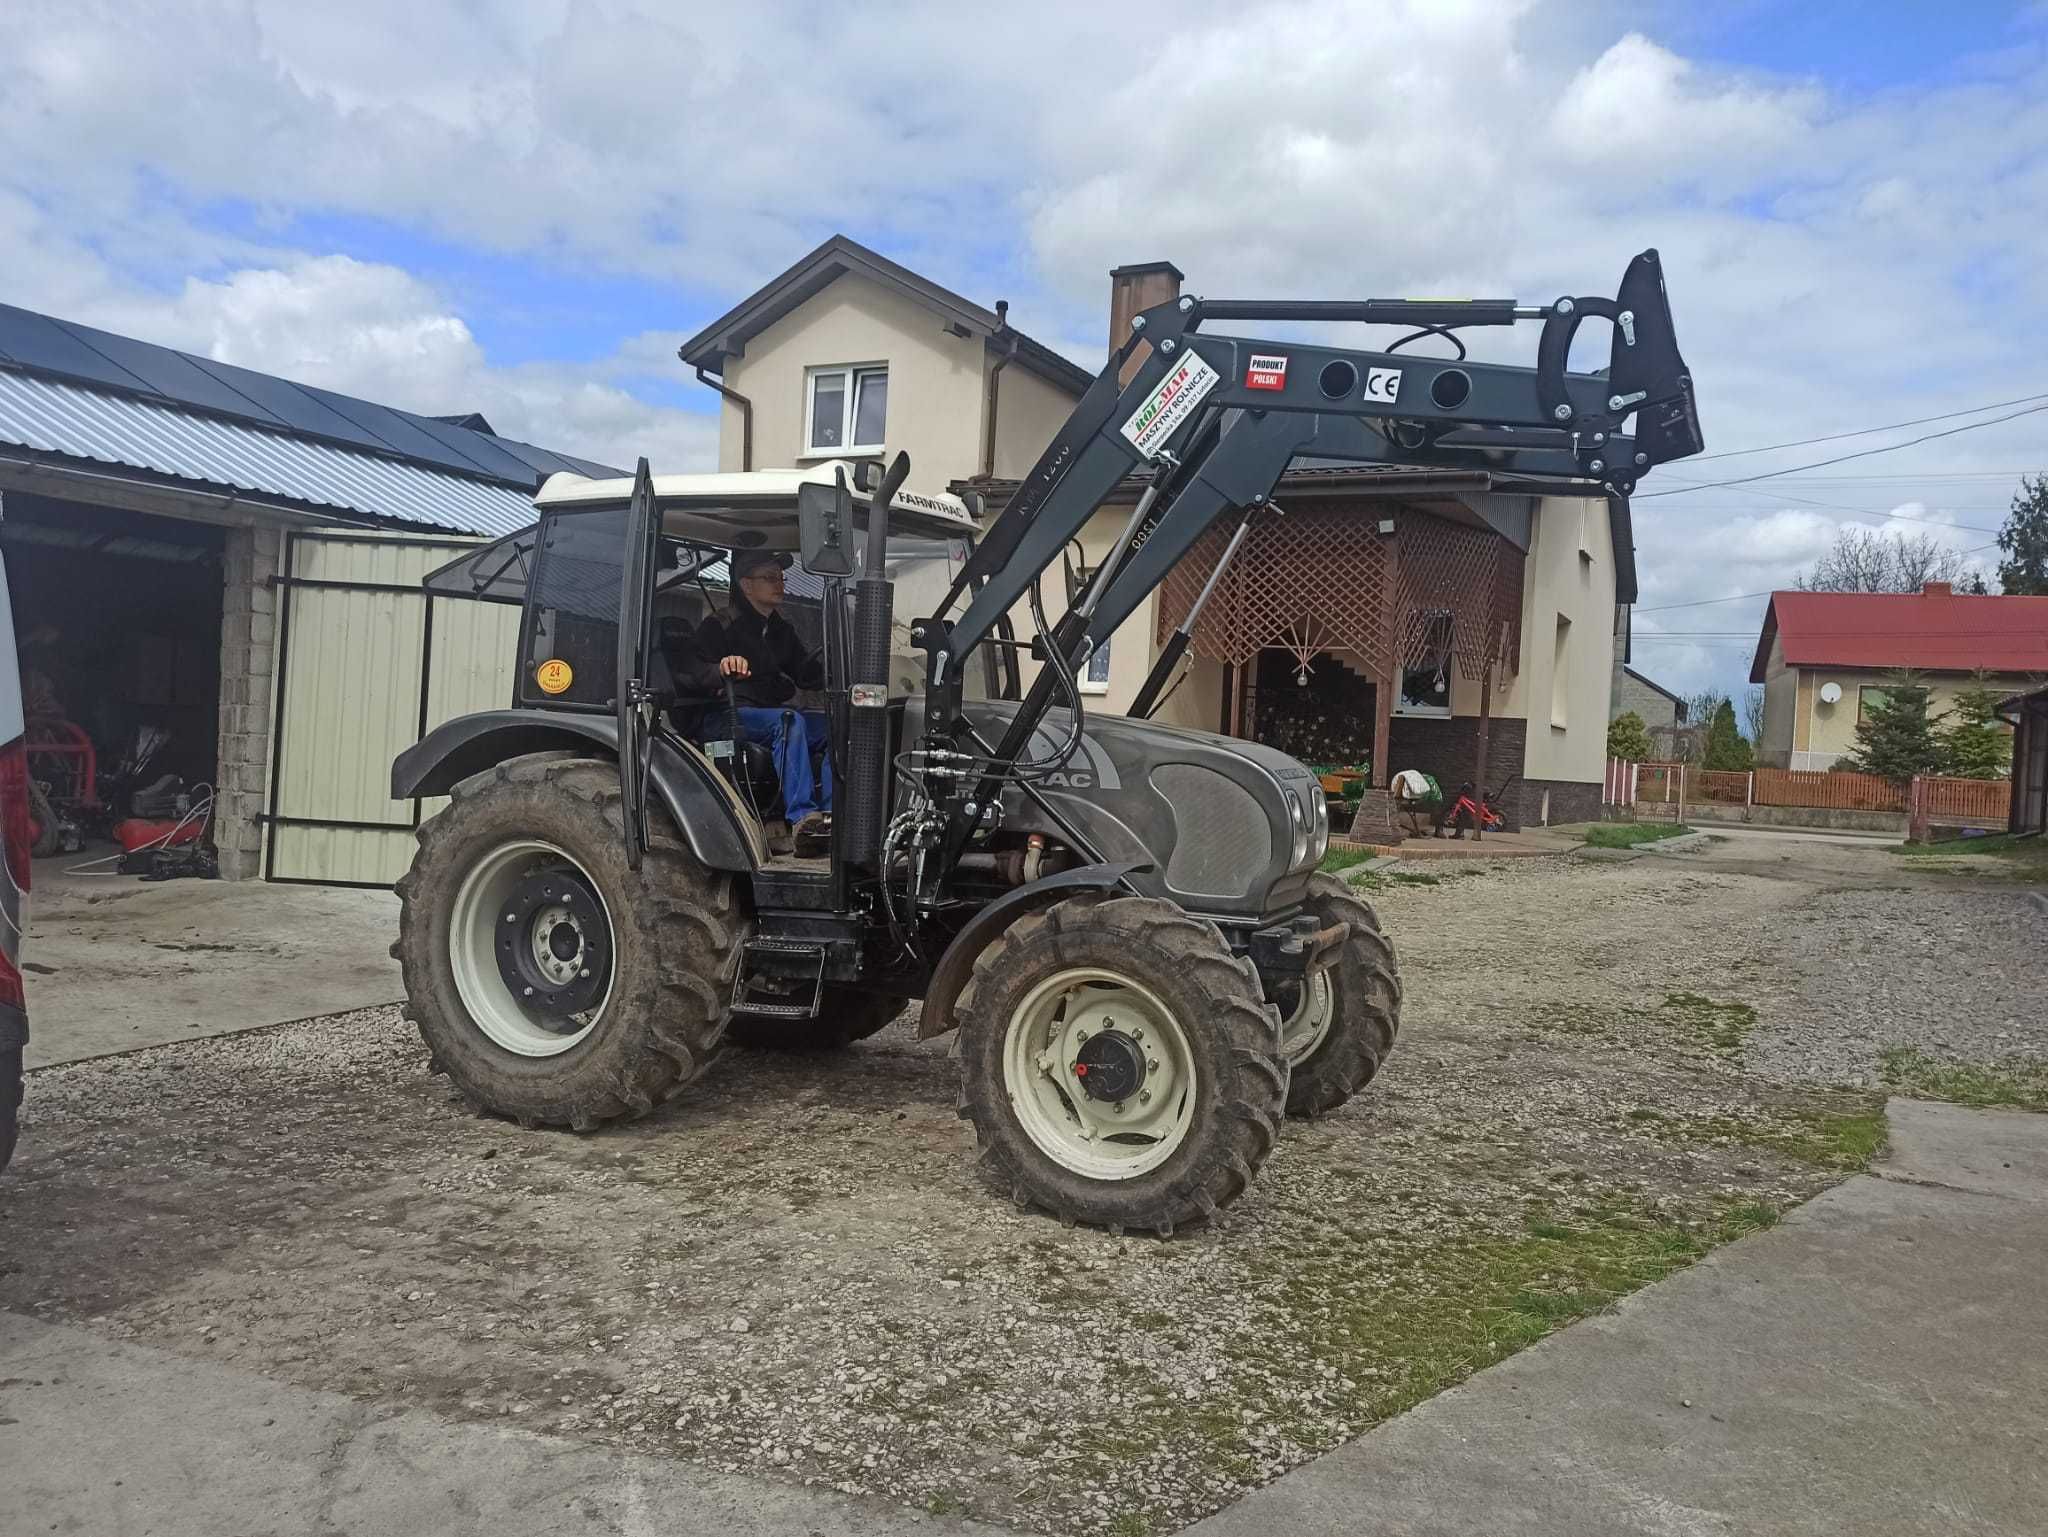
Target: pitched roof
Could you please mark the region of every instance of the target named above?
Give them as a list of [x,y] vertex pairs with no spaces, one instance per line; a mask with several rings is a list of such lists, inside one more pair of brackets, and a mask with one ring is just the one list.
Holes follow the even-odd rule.
[[1639,683],[1671,701],[1677,707],[1679,720],[1684,721],[1688,706],[1687,700],[1652,679],[1631,665],[1623,664],[1622,671]]
[[1821,666],[1949,672],[2048,673],[2048,597],[1976,596],[1953,593],[1948,584],[1932,583],[1919,593],[1893,594],[1774,591],[1765,615],[1750,679],[1762,683],[1774,638],[1780,643],[1787,666]]
[[116,465],[158,476],[241,492],[295,508],[350,514],[363,520],[496,534],[516,525],[519,508],[549,474],[613,475],[612,467],[494,435],[480,416],[437,418],[404,411],[11,306],[0,305],[0,442],[51,458]]
[[936,284],[843,235],[834,235],[681,345],[679,355],[685,363],[721,374],[729,358],[743,353],[746,342],[849,272],[908,296],[970,332],[986,338],[998,331],[1017,342],[1016,362],[1076,395],[1085,391],[1095,378],[1091,373],[1006,323],[996,313]]

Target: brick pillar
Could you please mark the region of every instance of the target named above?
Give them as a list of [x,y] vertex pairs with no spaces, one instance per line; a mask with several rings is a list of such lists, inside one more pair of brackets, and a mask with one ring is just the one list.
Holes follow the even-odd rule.
[[245,527],[228,530],[224,553],[219,722],[213,834],[223,879],[253,879],[260,875],[272,734],[278,591],[268,580],[279,573],[284,535],[276,528]]

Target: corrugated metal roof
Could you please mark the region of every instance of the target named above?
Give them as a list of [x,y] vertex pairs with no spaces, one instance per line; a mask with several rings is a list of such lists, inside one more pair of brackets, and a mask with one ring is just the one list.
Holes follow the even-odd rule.
[[0,361],[34,375],[103,392],[245,421],[258,426],[530,489],[548,474],[617,475],[620,470],[495,435],[480,418],[455,419],[424,416],[0,303]]
[[317,509],[326,508],[375,519],[460,532],[501,535],[533,522],[535,515],[529,492],[149,401],[0,368],[0,440],[37,452],[146,471]]

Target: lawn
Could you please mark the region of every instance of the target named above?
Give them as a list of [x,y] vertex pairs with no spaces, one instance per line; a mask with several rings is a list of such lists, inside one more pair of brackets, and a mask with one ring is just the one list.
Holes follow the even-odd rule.
[[1694,831],[1688,825],[1673,823],[1602,823],[1589,826],[1586,835],[1586,846],[1598,848],[1627,848],[1684,835]]

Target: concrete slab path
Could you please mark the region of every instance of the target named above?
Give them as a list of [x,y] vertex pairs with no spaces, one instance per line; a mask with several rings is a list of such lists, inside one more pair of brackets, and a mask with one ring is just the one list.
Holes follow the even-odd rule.
[[1832,1533],[2038,1537],[2048,1516],[2048,1117],[1893,1101],[1891,1155],[1875,1175],[1853,1179],[1796,1211],[1785,1221],[1487,1371],[1187,1530],[1202,1537],[1307,1537],[1311,1534],[1489,1537],[1748,1537]]
[[38,862],[33,869],[29,936],[23,954],[32,1035],[25,1062],[32,1068],[388,1003],[403,996],[398,967],[387,951],[398,930],[398,899],[391,891],[197,880],[149,883],[134,877],[66,873],[83,855]]
[[910,1511],[893,1505],[510,1429],[453,1423],[421,1411],[398,1412],[62,1326],[0,1315],[0,1533],[68,1532],[106,1537],[213,1537],[242,1533],[287,1537],[381,1537],[429,1533],[439,1537],[667,1537],[671,1534],[860,1534],[864,1537],[989,1533],[998,1528]]

